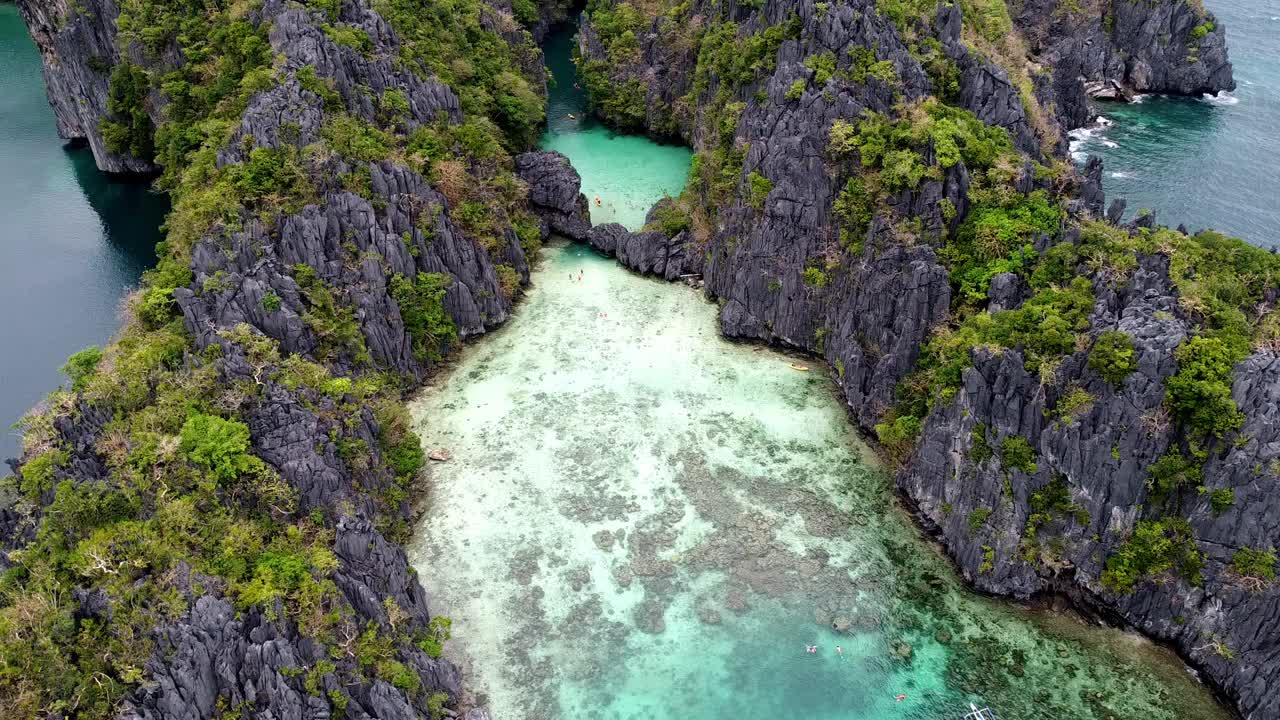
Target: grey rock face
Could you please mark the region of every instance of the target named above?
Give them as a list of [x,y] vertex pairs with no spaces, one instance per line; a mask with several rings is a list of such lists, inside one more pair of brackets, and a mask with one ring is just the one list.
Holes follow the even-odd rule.
[[[155,172],[158,168],[147,160],[114,153],[106,147],[98,123],[106,116],[110,69],[120,60],[116,46],[116,19],[120,11],[114,0],[24,0],[17,5],[42,55],[44,79],[48,96],[54,112],[59,136],[67,140],[87,142],[93,153],[98,169],[108,173],[146,174]],[[152,108],[153,118],[159,113]]]
[[[722,302],[721,329],[726,335],[777,343],[823,355],[837,368],[852,408],[871,424],[891,401],[894,384],[915,362],[919,346],[933,326],[945,316],[951,295],[947,275],[925,238],[913,247],[900,247],[887,222],[878,222],[868,233],[864,249],[854,254],[840,247],[830,211],[837,192],[825,158],[828,129],[836,119],[855,119],[865,111],[888,112],[897,100],[894,87],[874,77],[860,85],[830,81],[826,87],[812,87],[813,71],[802,62],[811,54],[831,50],[842,68],[852,48],[876,48],[876,58],[892,62],[906,100],[927,96],[931,83],[915,57],[906,48],[893,25],[876,14],[872,3],[832,4],[821,13],[811,2],[786,2],[737,17],[745,33],[760,29],[766,19],[780,24],[794,11],[802,24],[801,40],[783,41],[773,73],[740,91],[744,108],[734,134],[738,144],[750,144],[740,178],[741,189],[752,171],[767,178],[773,187],[759,209],[740,200],[721,209],[718,226],[709,238],[666,239],[659,233],[626,234],[619,228],[595,228],[590,244],[621,259],[629,267],[667,277],[703,272],[707,294]],[[692,122],[674,120],[668,107],[690,89],[696,54],[668,43],[659,31],[640,37],[644,64],[621,72],[646,80],[649,128],[658,134],[680,131],[696,145],[701,141]],[[945,179],[894,199],[904,216],[919,216],[935,238],[945,223],[936,206],[944,196],[966,210],[967,172],[958,165]],[[588,58],[604,55],[588,22],[578,41]],[[970,96],[978,103],[998,82],[971,84]],[[805,281],[805,270],[810,267],[827,268],[820,286]],[[807,86],[799,100],[787,100],[787,92],[797,80]],[[992,121],[1019,122],[993,109]],[[714,96],[714,82],[704,99]]]
[[1095,114],[1088,108],[1085,86],[1123,97],[1131,93],[1164,93],[1194,96],[1234,89],[1235,84],[1227,54],[1224,26],[1198,4],[1178,2],[1131,3],[1126,0],[1112,0],[1102,3],[1102,12],[1062,12],[1058,3],[1051,0],[1034,0],[1022,4],[1014,20],[1035,58],[1052,72],[1052,95],[1060,121],[1068,128],[1086,125]]
[[[1179,440],[1164,413],[1165,380],[1177,370],[1172,352],[1190,333],[1162,257],[1145,257],[1123,281],[1096,279],[1092,333],[1116,328],[1134,338],[1139,369],[1116,389],[1089,368],[1086,352],[1067,357],[1048,382],[1026,370],[1021,352],[975,350],[958,395],[929,415],[916,451],[896,479],[923,523],[938,534],[964,576],[984,591],[1021,598],[1060,592],[1103,615],[1170,642],[1252,720],[1280,716],[1280,655],[1274,642],[1280,619],[1280,592],[1274,585],[1246,590],[1227,568],[1236,548],[1280,546],[1276,501],[1259,493],[1280,445],[1272,416],[1280,364],[1271,352],[1259,352],[1236,367],[1234,396],[1246,415],[1243,444],[1213,453],[1205,468],[1206,488],[1232,488],[1238,499],[1226,513],[1214,514],[1205,495],[1190,491],[1167,508],[1148,495],[1146,468]],[[856,420],[868,432],[892,403],[895,384],[912,369],[923,341],[948,315],[952,286],[932,246],[968,214],[969,175],[961,163],[935,181],[889,200],[898,216],[915,220],[922,231],[907,238],[878,216],[853,248],[840,243],[831,210],[837,193],[824,154],[831,122],[889,110],[895,98],[874,79],[859,88],[835,82],[817,89],[802,58],[829,49],[839,58],[848,45],[876,48],[876,59],[893,61],[905,100],[932,93],[931,83],[892,27],[868,5],[830,4],[822,12],[800,0],[732,11],[743,35],[797,14],[803,28],[800,40],[783,41],[772,73],[737,91],[744,108],[733,133],[736,146],[749,145],[734,202],[720,208],[715,229],[698,241],[708,295],[722,302],[721,329],[726,335],[775,343],[819,354],[830,363]],[[1116,3],[1104,3],[1104,16],[1074,17],[1048,2],[1023,4],[1015,22],[1044,72],[1032,72],[1036,98],[1054,117],[1028,119],[1020,92],[1003,69],[974,54],[960,39],[960,9],[940,7],[933,26],[946,54],[960,70],[958,105],[1009,131],[1015,145],[1031,158],[1066,154],[1063,142],[1048,143],[1036,125],[1082,126],[1093,118],[1085,83],[1105,83],[1122,91],[1196,94],[1234,87],[1220,27],[1189,3]],[[1100,583],[1104,563],[1143,518],[1188,517],[1207,561],[1201,587],[1167,576],[1122,596]],[[673,115],[669,108],[690,91],[695,58],[668,41],[660,22],[639,38],[641,63],[615,70],[614,80],[640,79],[646,83],[646,125],[656,136],[677,132],[700,149],[699,104]],[[603,225],[592,230],[589,243],[643,272],[656,272],[673,241]],[[1057,515],[1037,527],[1040,537],[1064,542],[1065,552],[1024,559],[1032,496],[1056,478],[1063,480],[1080,512]],[[1102,165],[1095,157],[1077,179],[1071,212],[1078,217],[1103,216]],[[988,300],[990,310],[1017,308],[1030,293],[1016,274],[993,277]],[[1010,437],[1022,437],[1038,452],[1035,472],[1003,468],[997,450]],[[1093,402],[1066,418],[1056,415],[1058,402],[1074,387],[1092,394]],[[586,58],[604,58],[604,48],[588,23],[578,41]],[[745,201],[752,171],[769,179],[770,192],[753,206]],[[936,208],[943,197],[952,202],[954,218],[943,218]],[[970,529],[974,511],[990,511],[978,531]],[[984,433],[991,452],[974,454],[974,443]],[[1026,169],[1019,184],[1024,192],[1038,186]],[[1120,200],[1106,215],[1117,224],[1125,207]],[[698,104],[714,101],[715,78]],[[989,548],[995,561],[989,571],[983,566]],[[1051,238],[1040,237],[1035,249],[1044,251]]]
[[[896,480],[923,520],[938,532],[963,575],[983,591],[1023,598],[1056,591],[1175,645],[1241,708],[1247,718],[1269,718],[1280,712],[1280,669],[1273,644],[1280,590],[1273,586],[1248,589],[1228,570],[1233,554],[1240,547],[1271,547],[1280,536],[1276,499],[1258,488],[1279,448],[1280,435],[1271,419],[1280,390],[1280,363],[1272,352],[1258,352],[1236,367],[1233,395],[1245,415],[1244,444],[1214,452],[1203,470],[1206,488],[1233,488],[1236,501],[1221,514],[1211,509],[1207,495],[1191,491],[1174,498],[1155,498],[1147,487],[1148,468],[1178,441],[1164,409],[1166,380],[1178,369],[1171,353],[1191,332],[1180,314],[1164,258],[1147,256],[1124,285],[1114,290],[1100,283],[1091,325],[1096,332],[1115,328],[1132,336],[1137,354],[1137,370],[1116,389],[1090,369],[1084,352],[1071,356],[1058,367],[1054,383],[1047,386],[1024,369],[1022,353],[977,350],[956,400],[929,415],[918,450]],[[1118,594],[1100,582],[1105,558],[1116,551],[1140,520],[1187,516],[1206,561],[1200,586],[1171,575],[1140,584],[1132,594]],[[1078,512],[1054,515],[1037,527],[1038,538],[1061,541],[1061,556],[1041,548],[1029,562],[1024,553],[1031,512],[1030,497],[1056,479],[1064,483]],[[1024,437],[1037,452],[1035,473],[1001,466],[1000,442],[1009,437]],[[1056,410],[1061,395],[1074,386],[1095,399],[1066,418]],[[974,511],[991,512],[978,531],[969,526]],[[992,452],[975,450],[983,429]],[[986,548],[994,550],[993,568],[983,571]],[[1219,648],[1226,646],[1237,659],[1228,661]]]
[[289,10],[281,0],[270,0],[262,11],[273,19],[269,39],[273,50],[286,58],[286,66],[294,71],[309,65],[314,67],[318,76],[331,80],[350,114],[372,121],[377,117],[376,99],[389,89],[404,92],[409,104],[408,118],[404,121],[406,130],[433,121],[442,114],[453,122],[461,119],[458,99],[449,87],[433,79],[424,79],[393,60],[400,43],[390,25],[364,3],[343,2],[339,20],[366,31],[373,45],[384,51],[369,57],[355,49],[332,42],[305,10],[295,7]]
[[[398,274],[410,279],[420,272],[443,273],[452,277],[444,303],[463,338],[480,334],[506,320],[512,305],[500,292],[494,266],[488,255],[458,229],[444,211],[448,202],[416,173],[401,166],[382,162],[369,165],[375,197],[383,198],[376,209],[370,201],[347,191],[331,191],[320,205],[309,205],[297,214],[283,217],[273,229],[256,224],[226,239],[210,238],[196,247],[193,254],[198,292],[181,288],[175,294],[200,347],[215,341],[219,331],[246,322],[280,341],[282,351],[313,355],[321,343],[303,320],[307,311],[291,269],[298,264],[309,265],[326,285],[339,291],[345,304],[353,308],[370,354],[377,363],[417,378],[427,369],[414,356],[412,344],[389,289],[389,279]],[[269,291],[281,298],[279,310],[267,310],[262,300]],[[523,251],[511,232],[507,250],[523,259]],[[355,359],[346,355],[335,362],[346,368]]]
[[1039,143],[1028,119],[1019,91],[1010,81],[1006,71],[994,63],[971,52],[961,38],[962,13],[958,5],[939,5],[936,22],[939,38],[948,57],[956,63],[960,71],[960,95],[956,103],[971,112],[986,124],[1004,127],[1017,147],[1034,158],[1040,155]]
[[530,151],[515,157],[515,168],[517,173],[530,187],[529,203],[541,218],[548,231],[579,241],[586,240],[591,230],[590,216],[587,198],[580,192],[581,179],[563,154],[552,151]]
[[682,232],[671,238],[659,231],[631,232],[618,223],[609,223],[593,227],[587,241],[593,247],[601,252],[615,257],[626,267],[642,274],[652,274],[668,280],[674,280],[682,276],[699,274],[700,267],[696,260],[696,248],[690,248],[688,235]]
[[[430,715],[429,699],[435,692],[458,698],[461,676],[449,660],[430,657],[411,640],[431,628],[429,603],[401,548],[383,535],[369,518],[404,523],[410,519],[409,505],[387,508],[386,491],[400,487],[381,456],[382,426],[372,410],[278,382],[268,364],[227,338],[232,331],[272,337],[281,351],[317,361],[337,375],[373,369],[418,381],[432,369],[431,353],[418,353],[390,286],[428,272],[448,278],[442,306],[463,339],[485,333],[507,320],[513,303],[499,283],[497,265],[509,265],[527,283],[529,262],[508,217],[496,217],[497,238],[482,244],[454,222],[449,200],[412,168],[388,160],[362,164],[326,155],[303,162],[315,199],[292,213],[241,217],[232,230],[218,225],[190,251],[194,283],[173,292],[197,351],[220,346],[222,383],[255,385],[238,414],[249,427],[252,449],[298,496],[297,514],[329,518],[337,567],[330,576],[345,612],[336,631],[340,648],[311,637],[304,621],[285,617],[281,607],[244,610],[217,578],[183,576],[185,610],[153,632],[157,650],[145,668],[146,681],[123,705],[120,716],[129,720],[209,720],[228,708],[275,720],[331,717],[331,697],[346,697],[346,717],[415,720]],[[269,24],[279,83],[251,97],[227,146],[216,158],[220,166],[243,162],[254,148],[302,147],[316,141],[332,108],[298,81],[297,72],[309,66],[335,89],[343,112],[382,125],[374,100],[383,92],[397,90],[408,102],[408,112],[395,123],[404,132],[426,123],[462,121],[458,98],[448,86],[408,71],[395,59],[400,44],[390,25],[363,1],[342,2],[339,19],[366,32],[377,52],[364,53],[331,41],[317,15],[293,3],[267,0],[251,21]],[[152,168],[102,151],[97,126],[105,111],[106,76],[90,74],[91,57],[114,63],[116,5],[107,0],[68,4],[31,2],[22,9],[46,57],[46,79],[64,137],[86,137],[103,169],[136,173]],[[585,239],[590,225],[577,174],[560,155],[533,152],[516,162],[529,191],[529,209],[542,215],[547,230]],[[112,414],[86,404],[54,426],[69,456],[57,477],[83,483],[107,481],[109,472],[97,448]],[[419,678],[418,690],[405,690],[359,672],[352,644],[370,624],[394,640],[394,659]],[[33,540],[33,518],[14,511],[13,498],[0,499],[0,543],[8,550]],[[357,336],[335,346],[331,328],[315,319],[317,287],[333,299],[329,311],[350,322]],[[75,593],[79,616],[109,618],[114,610],[105,596],[88,590]],[[352,193],[338,179],[356,170],[367,172],[368,187]],[[344,441],[368,448],[365,463],[339,450]],[[321,661],[333,663],[340,672],[313,672]],[[0,569],[10,561],[0,552]]]

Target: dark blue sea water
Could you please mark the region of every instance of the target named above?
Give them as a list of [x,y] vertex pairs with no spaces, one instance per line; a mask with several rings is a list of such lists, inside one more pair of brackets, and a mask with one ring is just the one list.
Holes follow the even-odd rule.
[[154,248],[168,203],[144,185],[114,181],[97,171],[89,150],[69,148],[57,137],[54,119],[43,88],[40,55],[30,39],[15,6],[0,3],[0,309],[0,459],[17,454],[20,438],[8,427],[63,380],[58,370],[68,355],[87,345],[104,343],[119,325],[115,309],[125,292],[155,260]]
[[1105,162],[1104,182],[1108,197],[1126,197],[1130,214],[1142,207],[1154,210],[1159,221],[1169,225],[1186,224],[1190,230],[1211,227],[1264,247],[1280,246],[1280,0],[1205,0],[1206,5],[1226,27],[1228,47],[1238,87],[1234,92],[1217,97],[1193,99],[1149,97],[1136,104],[1101,103],[1101,113],[1111,124],[1091,132],[1073,145],[1078,161],[1090,153],[1100,155]]

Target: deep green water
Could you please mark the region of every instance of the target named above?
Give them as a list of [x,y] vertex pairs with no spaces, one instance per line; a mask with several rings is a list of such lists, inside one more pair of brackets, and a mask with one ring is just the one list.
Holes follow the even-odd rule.
[[[454,459],[431,465],[428,509],[408,549],[436,610],[454,619],[450,655],[462,662],[473,690],[502,720],[778,720],[958,720],[970,701],[991,704],[1008,720],[1212,720],[1226,716],[1177,659],[1133,634],[1087,626],[1070,617],[1021,609],[968,592],[895,502],[888,475],[853,431],[823,368],[718,336],[715,307],[690,288],[642,278],[576,244],[545,248],[530,291],[507,327],[472,345],[412,404],[415,426],[428,449],[447,449]],[[623,145],[574,144],[575,126],[553,126],[547,145],[585,150],[568,153],[589,188],[607,186],[611,164],[601,148],[626,148],[629,190],[678,189],[684,168],[638,137]]]
[[1273,0],[1205,0],[1206,4],[1226,26],[1228,47],[1238,87],[1234,92],[1217,98],[1183,99],[1150,96],[1137,104],[1105,103],[1099,108],[1111,125],[1089,133],[1083,142],[1072,143],[1078,161],[1090,153],[1101,155],[1105,163],[1104,186],[1109,198],[1126,197],[1130,216],[1140,208],[1155,209],[1158,221],[1173,226],[1184,222],[1191,231],[1210,227],[1268,248],[1280,245],[1280,101],[1280,4]]
[[139,184],[113,181],[97,171],[89,150],[66,148],[57,136],[54,118],[42,86],[40,57],[13,4],[0,4],[0,289],[0,307],[4,308],[0,343],[0,458],[13,456],[19,451],[19,437],[8,427],[63,380],[57,370],[68,355],[87,345],[105,342],[118,327],[117,306],[125,292],[155,260],[154,248],[168,203]]

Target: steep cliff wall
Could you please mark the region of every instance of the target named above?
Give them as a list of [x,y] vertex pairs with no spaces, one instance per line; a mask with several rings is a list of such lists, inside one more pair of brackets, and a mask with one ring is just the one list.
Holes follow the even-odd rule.
[[[541,55],[506,7],[457,2],[215,3],[199,7],[139,2],[61,5],[30,0],[22,10],[45,53],[46,77],[64,135],[89,137],[103,170],[138,172],[158,165],[175,203],[159,265],[126,305],[126,325],[109,347],[78,353],[65,368],[73,381],[24,420],[24,456],[0,483],[0,629],[0,706],[13,717],[191,719],[243,717],[356,718],[487,717],[482,708],[466,708],[459,672],[442,654],[449,621],[435,616],[402,548],[425,459],[401,401],[453,346],[504,322],[528,277],[528,260],[550,229],[535,212],[547,189],[520,181],[514,171],[542,157],[517,158],[542,124]],[[586,225],[578,199],[554,218],[562,226]],[[99,130],[121,142],[128,153],[102,152]]]
[[1193,237],[1157,226],[1150,215],[1123,229],[1102,221],[1101,164],[1092,161],[1082,175],[1066,162],[1063,131],[1091,119],[1086,96],[1104,82],[1127,91],[1210,93],[1233,87],[1220,28],[1198,5],[1118,2],[1099,10],[977,2],[943,6],[882,1],[877,3],[671,4],[646,13],[625,3],[592,4],[579,34],[580,66],[598,114],[616,124],[684,138],[697,150],[690,189],[675,202],[655,209],[643,233],[596,227],[588,241],[636,269],[669,277],[702,272],[708,294],[719,301],[724,334],[776,343],[821,355],[829,362],[857,419],[899,464],[898,486],[972,582],[985,591],[1022,598],[1062,592],[1108,617],[1172,643],[1251,719],[1278,714],[1276,529],[1274,501],[1265,488],[1274,474],[1267,399],[1276,389],[1273,302],[1280,287],[1280,262],[1264,251],[1208,232]]
[[149,173],[157,170],[150,157],[138,157],[118,145],[110,148],[103,136],[101,122],[113,114],[108,111],[111,72],[119,63],[120,52],[116,45],[118,5],[110,0],[87,0],[83,2],[20,2],[18,7],[43,57],[43,74],[50,102],[54,110],[59,136],[69,140],[84,141],[89,144],[99,169],[113,173]]
[[1089,94],[1115,98],[1132,93],[1164,93],[1196,96],[1235,88],[1227,52],[1224,27],[1197,2],[1146,3],[1115,0],[1108,2],[1072,3],[1049,0],[1023,3],[1013,18],[1026,41],[1032,61],[1048,69],[1052,77],[1051,86],[1058,116],[1069,126],[1081,126],[1093,119],[1084,97]]

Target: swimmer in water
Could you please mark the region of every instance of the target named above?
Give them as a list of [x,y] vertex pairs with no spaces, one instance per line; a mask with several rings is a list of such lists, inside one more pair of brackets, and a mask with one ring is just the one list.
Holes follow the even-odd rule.
[[898,703],[899,701],[899,703],[907,698],[908,697],[904,694],[898,694],[895,698]]
[[836,647],[837,654],[842,656],[843,653],[841,645]]
[[601,206],[602,204],[601,200],[597,195],[594,199],[597,206]]

